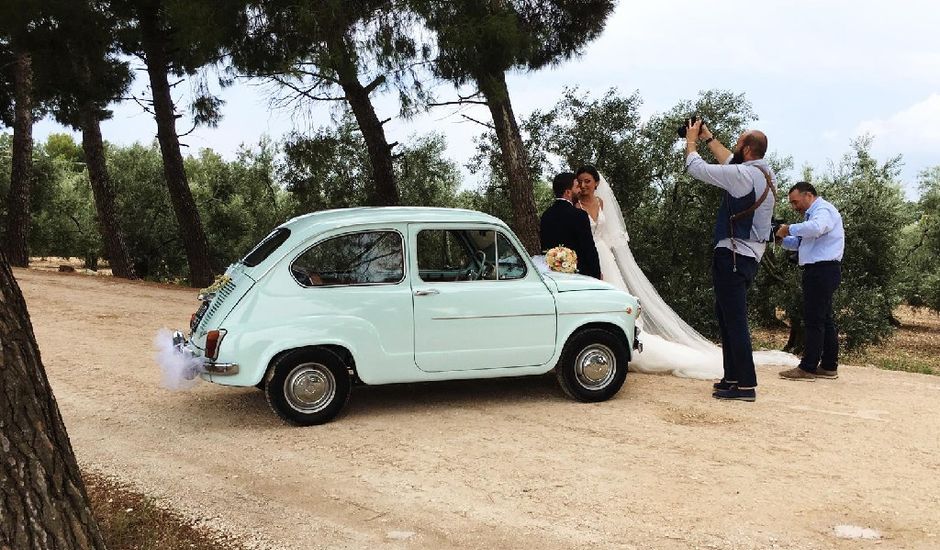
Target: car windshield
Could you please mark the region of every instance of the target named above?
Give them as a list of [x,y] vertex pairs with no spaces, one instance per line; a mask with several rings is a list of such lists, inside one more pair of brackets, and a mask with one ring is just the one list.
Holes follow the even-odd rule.
[[283,228],[276,229],[266,237],[247,254],[241,261],[246,267],[255,267],[267,258],[279,247],[285,242],[290,235],[290,230]]

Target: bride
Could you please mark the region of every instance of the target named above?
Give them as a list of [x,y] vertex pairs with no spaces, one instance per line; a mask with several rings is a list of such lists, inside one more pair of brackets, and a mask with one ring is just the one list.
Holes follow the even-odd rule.
[[[578,169],[576,174],[581,187],[581,195],[578,206],[588,212],[599,257],[602,277],[604,281],[629,292],[641,300],[643,314],[638,321],[642,329],[643,352],[635,356],[630,365],[635,370],[642,372],[671,373],[681,377],[705,379],[720,379],[723,374],[721,349],[681,319],[661,297],[636,263],[629,245],[629,238],[619,204],[608,184],[593,166],[587,165]],[[754,352],[755,365],[797,365],[800,359],[790,354],[777,351]]]

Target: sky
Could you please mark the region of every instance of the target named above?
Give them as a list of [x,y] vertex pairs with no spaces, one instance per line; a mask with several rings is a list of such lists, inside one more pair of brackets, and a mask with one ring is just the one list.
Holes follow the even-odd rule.
[[[585,48],[583,55],[551,69],[509,75],[508,84],[516,115],[522,119],[534,110],[553,107],[566,86],[577,86],[598,96],[613,86],[625,96],[637,91],[644,102],[641,113],[646,117],[697,96],[700,90],[721,89],[744,95],[759,118],[753,125],[768,135],[771,153],[794,159],[796,177],[804,164],[824,171],[849,151],[852,139],[865,134],[873,136],[873,152],[879,162],[903,154],[902,183],[909,198],[916,197],[917,176],[923,169],[940,164],[940,7],[935,0],[855,1],[699,1],[674,0],[647,2],[620,1],[601,36]],[[224,118],[217,128],[200,128],[183,139],[187,155],[207,146],[232,159],[241,144],[254,145],[264,134],[276,140],[291,131],[305,132],[331,123],[330,111],[321,107],[305,115],[270,108],[271,87],[242,81],[221,93],[226,102]],[[412,119],[395,118],[386,125],[389,141],[405,142],[417,135],[440,131],[447,138],[449,157],[462,167],[473,152],[473,139],[483,128],[467,121],[452,108],[442,107]],[[157,130],[152,117],[131,101],[114,106],[114,117],[101,126],[106,140],[116,143],[151,142]],[[42,140],[51,133],[67,131],[53,122],[41,121],[34,130],[34,138]],[[393,97],[377,98],[380,119],[398,113]],[[479,120],[489,120],[484,106],[460,111]],[[437,87],[438,100],[454,99],[456,93],[445,84]],[[145,88],[144,72],[138,72],[137,93]],[[183,118],[177,125],[180,132],[190,129]],[[175,95],[185,101],[185,84]]]

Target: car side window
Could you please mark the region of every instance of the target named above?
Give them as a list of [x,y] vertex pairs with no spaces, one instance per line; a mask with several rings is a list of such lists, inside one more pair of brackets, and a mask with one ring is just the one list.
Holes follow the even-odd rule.
[[302,286],[325,286],[399,283],[404,277],[404,260],[401,234],[393,231],[369,231],[338,236],[319,243],[299,256],[291,266],[291,273]]
[[521,279],[526,276],[527,270],[526,265],[522,256],[504,234],[498,233],[497,239],[498,261],[498,279],[503,280]]
[[525,276],[526,270],[524,261],[519,253],[505,236],[492,230],[472,229],[428,229],[419,231],[417,238],[417,257],[419,277],[425,282],[445,282],[518,279]]

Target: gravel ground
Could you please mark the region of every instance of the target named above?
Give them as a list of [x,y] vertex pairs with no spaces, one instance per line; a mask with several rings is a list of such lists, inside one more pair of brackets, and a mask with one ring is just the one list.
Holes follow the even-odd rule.
[[609,402],[587,405],[565,400],[552,377],[356,388],[345,414],[330,425],[293,429],[277,420],[256,388],[234,389],[202,383],[183,393],[161,389],[151,341],[160,328],[184,327],[196,305],[194,290],[105,278],[17,269],[13,271],[24,292],[49,376],[82,469],[122,481],[206,527],[237,535],[249,546],[264,548],[863,548],[940,548],[940,377],[846,366],[837,381],[789,382],[778,379],[775,369],[762,369],[757,403],[715,402],[707,382],[631,373],[622,391]]

